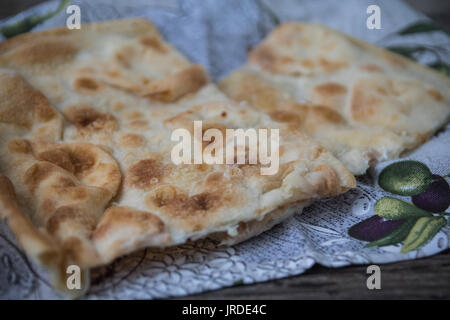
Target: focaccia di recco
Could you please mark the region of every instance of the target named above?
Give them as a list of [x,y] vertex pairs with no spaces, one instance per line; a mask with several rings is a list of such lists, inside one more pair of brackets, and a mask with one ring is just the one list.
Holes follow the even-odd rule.
[[[54,286],[69,296],[79,296],[88,289],[90,268],[107,264],[120,256],[145,247],[163,248],[210,236],[226,244],[233,244],[263,232],[319,198],[335,196],[355,187],[355,179],[346,167],[328,151],[292,125],[280,122],[246,104],[234,102],[213,85],[202,67],[191,63],[165,41],[150,22],[139,18],[84,25],[81,30],[55,29],[17,36],[0,44],[0,215],[7,223],[26,254],[47,269]],[[194,120],[203,120],[203,128],[276,128],[280,130],[279,169],[275,175],[260,175],[260,164],[174,164],[171,160],[171,133],[178,128],[192,129]],[[68,290],[66,286],[66,267],[75,264],[82,269],[83,284],[81,290]],[[419,92],[409,99],[429,99],[421,91],[432,92],[430,98],[437,113],[447,92],[429,91],[417,83]],[[277,57],[264,60],[264,53],[254,53],[254,60],[275,72],[285,72]],[[366,90],[375,80],[369,78],[357,84],[357,102],[371,99]],[[411,96],[410,86],[394,82],[394,86],[386,84],[385,90],[404,90]],[[353,52],[347,48],[332,52],[340,58]],[[342,118],[336,113],[325,113],[325,117]],[[330,60],[331,67],[338,68],[336,60]]]
[[336,156],[355,175],[364,174],[371,164],[395,158],[427,141],[436,131],[448,122],[450,114],[450,79],[443,74],[386,50],[356,39],[318,24],[308,23],[287,22],[279,26],[249,54],[248,62],[241,68],[220,81],[219,86],[228,96],[238,101],[244,101],[269,115],[274,120],[283,122],[307,134]]

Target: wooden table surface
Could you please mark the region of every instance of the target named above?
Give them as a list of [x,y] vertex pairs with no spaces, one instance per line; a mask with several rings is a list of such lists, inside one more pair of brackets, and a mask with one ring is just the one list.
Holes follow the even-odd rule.
[[427,258],[411,261],[380,265],[381,275],[381,290],[369,290],[366,284],[368,275],[366,271],[368,266],[352,266],[334,269],[324,267],[317,265],[302,275],[251,285],[242,285],[185,297],[182,299],[318,299],[445,299],[450,299],[450,249],[440,254]]
[[[185,297],[187,299],[324,299],[450,299],[450,249],[438,255],[418,260],[381,265],[381,290],[369,290],[366,285],[367,277],[366,270],[367,266],[353,266],[335,269],[328,268],[317,265],[302,275],[251,285],[242,285]],[[408,0],[409,3],[429,16],[445,29],[450,30],[450,1],[432,0]],[[44,0],[2,0],[0,8],[0,19],[10,16]]]

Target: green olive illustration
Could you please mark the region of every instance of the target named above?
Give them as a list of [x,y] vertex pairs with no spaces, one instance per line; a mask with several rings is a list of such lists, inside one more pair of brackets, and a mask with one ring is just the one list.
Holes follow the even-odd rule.
[[415,206],[412,204],[393,197],[383,197],[377,201],[374,207],[374,211],[377,215],[389,220],[396,220],[414,217],[428,217],[432,216],[432,214]]
[[429,187],[433,180],[432,174],[429,168],[423,163],[416,161],[409,160],[407,161],[403,161],[391,164],[384,168],[380,174],[378,182],[381,188],[394,194],[405,196],[411,196],[419,194],[425,191]]

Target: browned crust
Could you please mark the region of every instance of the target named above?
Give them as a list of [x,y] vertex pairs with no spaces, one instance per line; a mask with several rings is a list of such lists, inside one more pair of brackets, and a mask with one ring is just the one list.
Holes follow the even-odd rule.
[[[138,210],[124,206],[109,207],[104,213],[103,216],[92,235],[92,239],[95,244],[97,249],[102,252],[103,259],[103,263],[109,262],[118,256],[120,256],[144,247],[153,246],[166,246],[170,244],[170,234],[167,233],[165,225],[160,218],[150,212]],[[129,240],[136,239],[133,241]]]
[[41,31],[22,34],[7,40],[0,43],[0,55],[18,46],[32,42],[40,38],[54,37],[63,38],[68,35],[88,31],[94,31],[111,33],[115,33],[133,36],[137,34],[147,34],[153,32],[157,34],[159,32],[149,20],[140,18],[131,18],[127,19],[115,20],[89,24],[84,24],[82,30],[70,30],[65,27],[55,28],[48,30]]
[[[141,156],[120,166],[108,150],[113,147],[83,142],[61,142],[58,134],[43,136],[41,131],[34,135],[27,132],[36,125],[56,120],[62,128],[62,116],[50,104],[42,93],[34,89],[21,76],[15,75],[17,81],[24,90],[26,101],[18,100],[17,104],[24,106],[25,113],[32,116],[23,120],[22,116],[11,113],[12,102],[0,107],[2,121],[0,129],[9,134],[1,159],[15,185],[16,191],[7,177],[0,177],[0,214],[8,223],[27,254],[50,269],[57,287],[64,291],[67,264],[77,264],[83,268],[87,284],[89,268],[107,263],[117,257],[142,247],[175,245],[192,237],[204,237],[209,232],[227,229],[229,221],[250,219],[257,215],[263,216],[282,205],[291,204],[299,199],[306,200],[339,194],[355,186],[354,177],[331,155],[299,133],[286,129],[296,161],[306,162],[307,172],[295,168],[293,163],[281,163],[279,175],[269,178],[260,178],[258,166],[243,165],[224,172],[212,172],[214,166],[200,165],[175,170],[157,157]],[[44,69],[32,69],[27,63],[38,66],[69,62],[75,53],[83,49],[82,36],[70,45],[54,40],[61,39],[70,33],[75,39],[80,32],[63,28],[39,33],[23,35],[0,44],[0,65],[10,67],[17,62],[26,73],[38,73]],[[186,67],[182,62],[176,72],[157,80],[147,79],[133,94],[139,93],[153,101],[172,102],[191,96],[210,81],[204,69],[196,64]],[[65,108],[66,125],[88,141],[98,131],[110,133],[119,130],[119,121],[124,120],[105,111],[99,111],[85,103]],[[260,116],[249,108],[242,108],[223,98],[224,101],[201,103],[185,113],[181,110],[172,120],[186,126],[191,124],[191,116],[207,119],[211,114],[217,114],[217,118],[205,127],[226,129],[221,122],[232,117],[236,120]],[[171,47],[161,41],[151,22],[137,19],[82,26],[84,30],[118,33],[139,37],[144,50],[152,50],[162,54]],[[79,71],[71,89],[78,94],[93,100],[95,94],[110,85],[103,78],[92,76],[87,70]],[[124,191],[133,192],[144,199],[141,204],[148,209],[142,210],[114,203]],[[246,180],[264,186],[261,203],[251,203],[244,195],[253,196],[246,185]],[[128,128],[146,130],[153,122],[142,118],[142,113],[130,114]],[[146,142],[154,143],[143,135],[129,134],[123,137],[127,142],[127,147],[136,147]],[[36,43],[46,41],[55,56],[46,57],[45,46]],[[10,88],[0,96],[14,97],[14,88]],[[183,238],[173,239],[177,234],[171,228],[183,233]],[[190,185],[178,188],[181,183],[199,185],[197,190]],[[127,105],[117,102],[118,109],[126,109]],[[22,130],[17,137],[14,125]],[[129,88],[122,83],[115,86],[124,89]],[[16,50],[19,55],[9,59]],[[121,59],[123,64],[127,65],[127,59]],[[68,294],[82,294],[72,291]],[[140,92],[143,87],[150,89]]]
[[[239,101],[246,101],[250,105],[264,111],[276,121],[284,122],[292,128],[298,128],[315,139],[331,151],[349,167],[354,174],[364,174],[370,164],[397,157],[403,152],[416,147],[424,142],[450,120],[450,104],[444,87],[450,87],[450,79],[439,72],[396,54],[320,25],[292,22],[288,22],[279,26],[259,45],[250,54],[246,65],[220,81],[219,86],[228,96]],[[336,71],[328,61],[317,70],[320,54],[312,50],[302,37],[296,38],[295,34],[303,32],[306,27],[311,31],[332,37],[334,47],[339,42],[343,42],[343,47],[349,47],[348,57],[362,55],[353,62],[362,70],[360,74],[335,73],[328,80],[323,74]],[[418,115],[420,110],[411,108],[414,104],[411,99],[421,99],[421,107],[428,108],[430,117],[424,121]],[[299,83],[306,83],[299,93],[306,102],[299,103],[290,85],[295,86]],[[413,84],[417,83],[417,90],[410,88],[410,93],[423,91],[423,95],[412,98],[413,94],[406,95],[409,80]],[[318,75],[308,73],[308,67],[315,68]],[[291,48],[300,50],[302,45],[306,46],[304,52],[299,53]],[[328,44],[319,42],[318,46],[323,49]],[[374,62],[370,63],[364,55],[370,57]],[[399,71],[397,76],[391,69]],[[373,80],[370,84],[360,83]],[[392,79],[383,84],[384,79]],[[294,67],[301,65],[300,70]],[[394,87],[399,88],[398,93]]]
[[229,246],[238,244],[256,236],[268,230],[287,219],[296,213],[301,213],[304,207],[310,204],[310,202],[305,201],[283,206],[282,206],[266,214],[262,220],[253,220],[239,223],[237,227],[237,235],[231,235],[226,232],[221,232],[209,235],[209,238],[220,242],[220,245],[225,245]]
[[[9,124],[27,129],[32,132],[40,129],[40,135],[50,139],[59,138],[61,133],[62,119],[60,115],[50,104],[47,98],[39,91],[35,89],[18,73],[11,71],[0,71],[0,123],[4,123]],[[43,129],[47,129],[43,135]]]
[[67,266],[78,263],[71,258],[70,251],[66,251],[55,243],[51,237],[43,231],[38,230],[18,206],[16,196],[13,185],[7,177],[0,175],[0,217],[5,220],[12,231],[14,233],[19,244],[33,260],[48,268],[52,277],[52,281],[58,289],[62,291],[67,295],[73,297],[82,295],[88,287],[89,279],[89,269],[82,269],[82,277],[83,281],[82,290],[68,290],[66,285],[67,277],[66,270]]

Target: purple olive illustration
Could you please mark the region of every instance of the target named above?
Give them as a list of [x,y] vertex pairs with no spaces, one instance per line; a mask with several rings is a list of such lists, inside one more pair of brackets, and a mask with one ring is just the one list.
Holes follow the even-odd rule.
[[424,192],[417,195],[412,196],[412,202],[418,207],[427,211],[436,213],[445,211],[449,207],[450,203],[450,189],[449,185],[446,180],[442,177],[438,175],[433,175],[432,178],[433,178],[432,182],[428,188]]
[[348,233],[350,236],[359,240],[372,242],[381,238],[389,234],[400,226],[405,222],[405,219],[395,220],[387,220],[377,215],[375,215],[358,223],[351,227],[348,231]]

